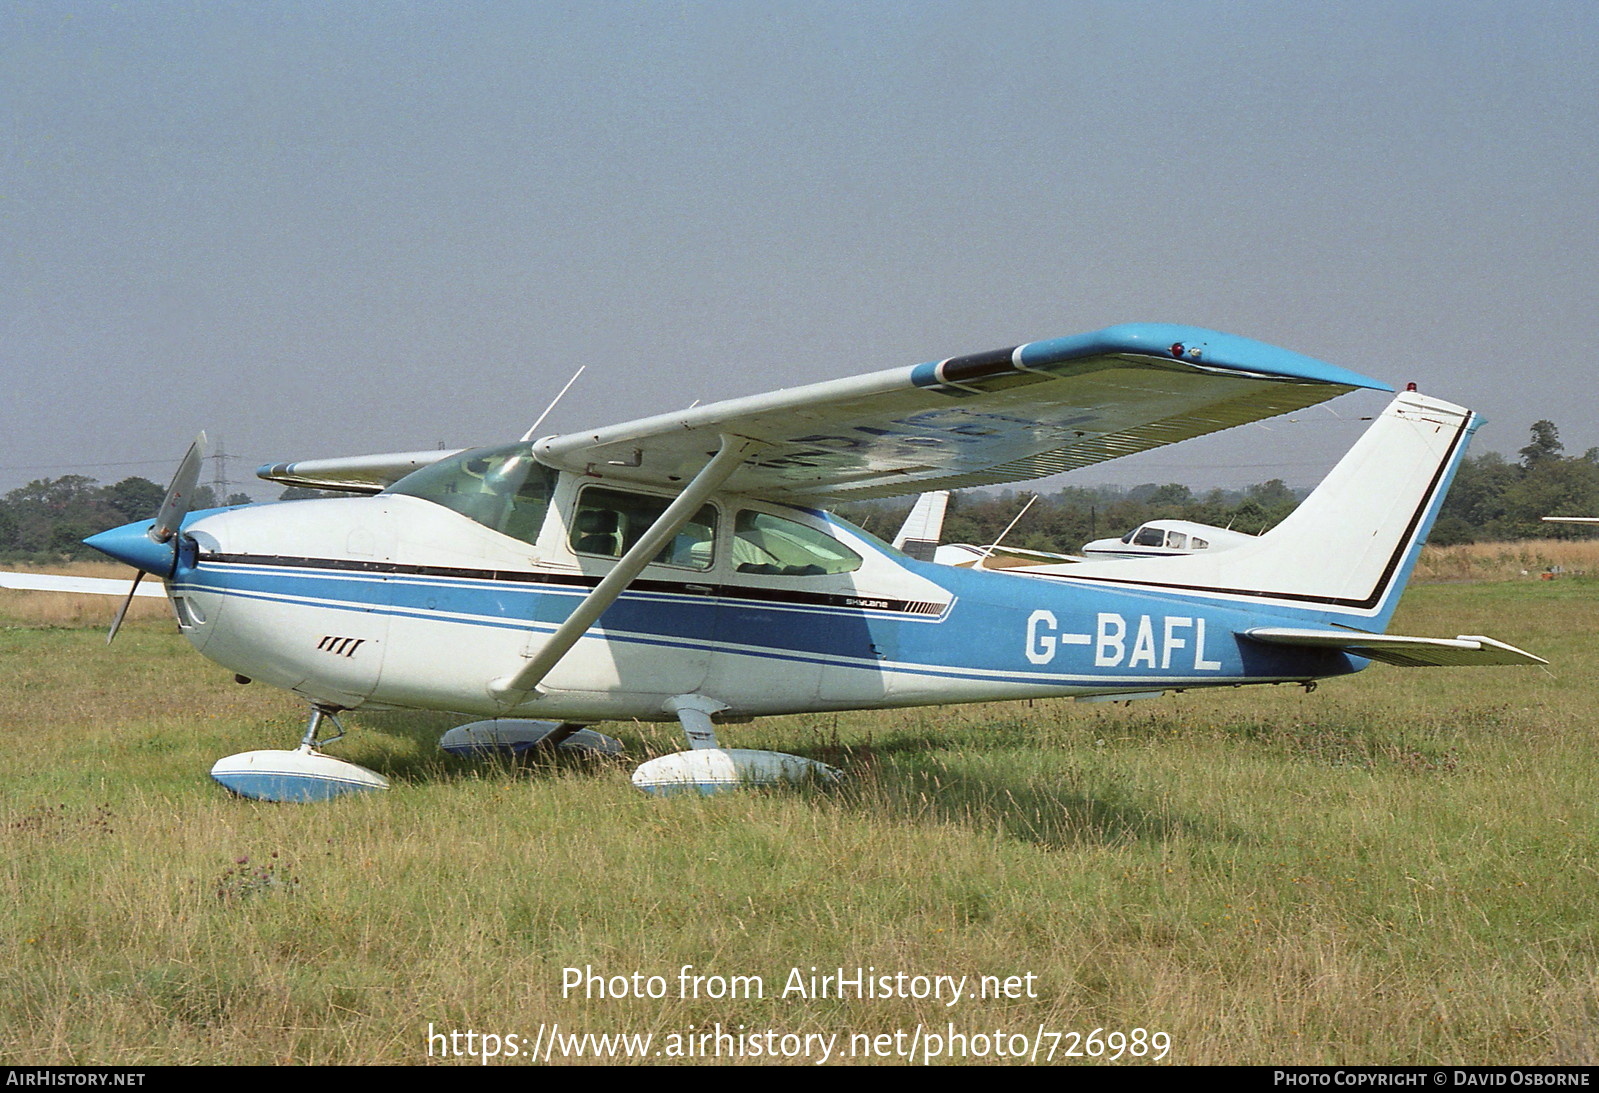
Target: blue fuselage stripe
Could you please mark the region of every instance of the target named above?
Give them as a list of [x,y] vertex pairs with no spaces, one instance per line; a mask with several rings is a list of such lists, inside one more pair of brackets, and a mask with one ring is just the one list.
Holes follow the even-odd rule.
[[[957,679],[1051,686],[1131,685],[1162,682],[1176,687],[1254,678],[1307,678],[1355,671],[1361,663],[1334,651],[1261,646],[1234,636],[1246,628],[1265,625],[1305,625],[1314,616],[1287,609],[1275,617],[1223,600],[1074,587],[1068,582],[1042,581],[911,563],[923,576],[935,576],[955,596],[942,615],[741,599],[736,596],[630,590],[609,607],[596,627],[610,641],[780,661]],[[209,592],[220,596],[526,632],[549,631],[563,621],[588,588],[531,583],[225,563],[199,565],[181,573],[172,590]]]

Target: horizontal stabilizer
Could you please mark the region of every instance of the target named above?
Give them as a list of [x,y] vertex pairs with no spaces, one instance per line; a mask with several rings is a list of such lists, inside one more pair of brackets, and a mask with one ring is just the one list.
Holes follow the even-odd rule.
[[[45,574],[28,574],[12,572],[0,572],[0,589],[81,594],[107,595],[127,597],[132,581],[125,579],[75,577]],[[142,585],[133,593],[140,597],[165,597],[165,589],[158,585]]]
[[441,450],[421,451],[309,460],[264,465],[257,470],[257,477],[289,486],[362,494],[376,494],[414,471],[456,454],[463,449]]
[[1242,632],[1244,637],[1263,644],[1337,649],[1357,656],[1405,667],[1546,664],[1546,660],[1509,645],[1481,635],[1462,635],[1453,639],[1358,633],[1353,631],[1285,628],[1255,628]]

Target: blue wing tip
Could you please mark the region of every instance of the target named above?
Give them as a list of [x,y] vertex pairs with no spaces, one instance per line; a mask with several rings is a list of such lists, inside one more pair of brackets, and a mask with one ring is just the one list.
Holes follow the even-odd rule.
[[1023,363],[1063,361],[1076,357],[1119,352],[1166,356],[1188,362],[1330,384],[1390,392],[1396,390],[1390,384],[1317,359],[1259,341],[1199,327],[1165,323],[1123,323],[1081,335],[1030,344],[1021,348]]

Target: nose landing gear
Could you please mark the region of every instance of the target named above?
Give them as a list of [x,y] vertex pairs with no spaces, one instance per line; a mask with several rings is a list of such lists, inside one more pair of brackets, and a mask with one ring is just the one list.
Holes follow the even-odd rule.
[[[220,759],[211,769],[211,776],[235,795],[251,799],[284,802],[304,802],[319,801],[347,794],[388,789],[390,784],[382,776],[366,768],[322,753],[318,747],[343,737],[344,729],[337,717],[338,707],[317,704],[313,707],[299,747],[293,750],[262,750],[240,753]],[[331,721],[338,731],[323,741],[318,739],[324,719]]]

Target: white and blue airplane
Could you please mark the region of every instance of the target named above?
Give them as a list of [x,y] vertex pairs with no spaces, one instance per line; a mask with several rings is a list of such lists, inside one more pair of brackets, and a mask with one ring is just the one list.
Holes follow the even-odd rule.
[[237,794],[279,801],[383,787],[381,776],[322,752],[321,725],[347,709],[449,710],[488,720],[454,731],[458,743],[558,743],[604,720],[679,721],[691,748],[641,765],[633,781],[647,790],[699,789],[838,774],[801,757],[720,747],[718,728],[766,715],[1049,697],[1138,697],[1193,688],[1259,683],[1313,684],[1380,660],[1402,665],[1526,664],[1540,659],[1487,637],[1419,638],[1384,633],[1478,418],[1468,410],[1409,391],[1399,394],[1300,509],[1268,533],[1224,552],[1072,564],[1046,576],[953,568],[915,559],[825,511],[827,503],[1034,479],[1306,407],[1357,388],[1392,391],[1385,383],[1279,348],[1198,328],[1138,323],[677,411],[601,429],[480,449],[306,461],[262,467],[262,478],[358,495],[187,513],[203,449],[191,448],[157,517],[92,536],[91,546],[164,581],[182,633],[201,653],[239,676],[295,691],[312,707],[299,748],[245,753],[219,761],[212,774]]

